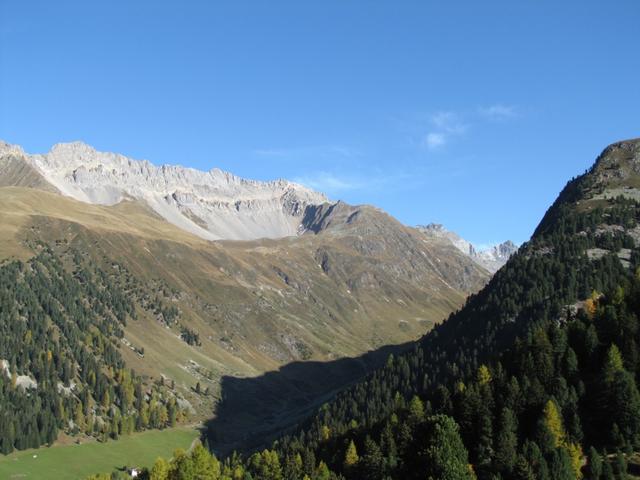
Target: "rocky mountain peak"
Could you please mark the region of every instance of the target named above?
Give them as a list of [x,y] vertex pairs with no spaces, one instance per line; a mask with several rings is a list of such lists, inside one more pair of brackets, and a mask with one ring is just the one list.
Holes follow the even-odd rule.
[[[112,205],[128,199],[144,202],[165,219],[181,228],[206,239],[250,240],[260,238],[278,238],[297,234],[306,206],[320,205],[328,201],[325,195],[295,183],[282,180],[265,182],[245,179],[216,168],[206,172],[177,165],[156,166],[147,160],[135,160],[119,154],[99,151],[82,142],[58,143],[46,154],[26,155],[26,161],[48,182],[60,192],[77,200],[93,204]],[[17,147],[1,144],[0,153],[14,151]]]
[[590,173],[595,179],[596,183],[602,188],[606,188],[627,187],[627,189],[636,188],[640,177],[640,138],[613,143],[608,146],[598,158]]
[[417,228],[423,231],[427,231],[437,233],[442,232],[446,232],[446,230],[443,224],[434,223],[430,223],[426,225],[418,225]]
[[589,210],[619,197],[640,201],[640,138],[615,142],[605,148],[591,168],[583,174],[570,180],[560,193],[558,197],[545,214],[535,231],[534,236],[541,235],[553,228],[565,207],[573,208],[577,207],[583,210]]
[[513,242],[509,240],[502,243],[483,248],[478,247],[461,237],[456,233],[448,230],[441,224],[431,223],[430,224],[417,226],[416,229],[431,238],[440,239],[451,244],[460,251],[468,256],[474,261],[492,273],[501,268],[507,261],[512,254],[516,252],[518,248]]
[[4,156],[13,154],[14,155],[24,155],[22,148],[16,145],[10,144],[0,139],[0,157],[4,157]]

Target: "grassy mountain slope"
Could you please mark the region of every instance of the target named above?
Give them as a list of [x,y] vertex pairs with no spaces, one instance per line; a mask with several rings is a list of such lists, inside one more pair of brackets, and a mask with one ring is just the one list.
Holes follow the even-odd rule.
[[[252,377],[294,361],[329,360],[358,355],[385,344],[399,344],[416,338],[463,302],[466,294],[482,286],[488,274],[449,245],[428,241],[373,207],[353,207],[343,204],[326,216],[332,227],[313,229],[298,237],[247,242],[209,242],[185,232],[164,221],[143,204],[127,200],[111,207],[85,204],[52,192],[28,172],[4,177],[5,184],[20,185],[0,187],[0,258],[28,261],[46,245],[65,266],[79,252],[96,268],[114,274],[131,293],[137,320],[126,322],[116,345],[125,365],[152,382],[164,377],[195,408],[195,418],[211,417],[214,402],[220,398],[219,384],[222,377]],[[316,393],[320,397],[363,375],[366,369],[351,369],[349,375]],[[307,408],[315,399],[302,398],[299,408]],[[19,163],[11,160],[12,172],[20,172]],[[295,374],[288,382],[297,382]]]

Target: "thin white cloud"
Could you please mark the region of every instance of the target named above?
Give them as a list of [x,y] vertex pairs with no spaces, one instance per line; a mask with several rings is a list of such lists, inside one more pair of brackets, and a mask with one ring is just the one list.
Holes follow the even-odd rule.
[[493,120],[503,120],[512,118],[517,116],[518,112],[516,107],[512,105],[495,104],[488,106],[479,108],[478,113],[483,117]]
[[437,150],[450,143],[455,139],[462,137],[473,126],[483,122],[494,121],[504,121],[519,116],[519,112],[517,106],[497,103],[495,104],[478,108],[474,111],[467,111],[459,112],[447,110],[435,112],[428,117],[428,122],[430,126],[422,137],[421,142],[422,146],[430,150]]
[[442,146],[446,143],[447,138],[444,133],[430,132],[425,136],[424,141],[425,146],[430,149],[434,149],[438,148]]
[[440,111],[430,116],[430,123],[436,128],[430,131],[424,136],[423,143],[428,149],[433,150],[442,147],[454,137],[459,136],[465,133],[468,127],[462,120],[461,115],[455,112],[449,111]]
[[312,174],[300,177],[294,178],[295,182],[324,193],[332,194],[359,189],[365,187],[367,183],[351,178],[340,177],[334,174],[327,172],[317,172]]
[[252,153],[258,156],[288,158],[294,157],[307,158],[315,157],[324,159],[337,157],[352,158],[361,156],[361,152],[357,149],[348,146],[340,145],[319,145],[317,146],[289,147],[290,148],[267,148],[255,149]]
[[295,177],[293,181],[307,187],[324,193],[331,197],[336,197],[349,192],[362,191],[371,191],[383,188],[389,191],[400,188],[404,189],[409,188],[416,183],[416,179],[423,181],[422,175],[416,175],[416,172],[405,172],[401,171],[387,172],[382,172],[378,170],[372,173],[355,172],[340,174],[324,171],[312,172],[302,176]]
[[450,111],[441,111],[431,115],[430,120],[435,126],[439,128],[446,129],[451,125],[457,123],[458,119],[458,115],[454,112]]
[[455,135],[464,133],[467,129],[467,126],[464,121],[461,114],[451,111],[440,111],[432,115],[430,119],[431,123],[439,130],[450,135]]
[[253,150],[253,153],[257,155],[264,156],[270,156],[275,157],[286,156],[287,154],[288,153],[284,150],[280,149],[255,149],[257,150]]

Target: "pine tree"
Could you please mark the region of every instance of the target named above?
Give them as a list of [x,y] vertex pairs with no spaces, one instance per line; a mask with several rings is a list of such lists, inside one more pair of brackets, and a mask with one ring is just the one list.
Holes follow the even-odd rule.
[[363,474],[367,479],[374,480],[380,480],[383,478],[384,468],[384,461],[381,450],[377,443],[368,436],[365,440],[364,451],[365,452],[361,460]]
[[609,420],[613,424],[618,426],[620,438],[615,438],[617,435],[611,434],[610,442],[618,447],[622,447],[624,442],[635,442],[640,432],[640,396],[634,378],[630,373],[623,369],[615,372],[611,381],[608,392],[608,401],[606,407],[606,413]]
[[589,453],[589,459],[587,472],[587,480],[599,480],[602,474],[603,468],[602,459],[595,448],[591,446]]
[[551,454],[549,463],[550,477],[554,480],[576,480],[576,476],[572,466],[570,458],[566,450],[562,448],[557,448]]
[[513,480],[537,480],[535,475],[531,467],[523,456],[518,456],[515,461],[513,472]]
[[523,452],[528,464],[532,470],[536,479],[537,480],[552,480],[549,475],[549,471],[547,462],[541,450],[537,443],[528,440],[524,442],[523,448]]
[[440,480],[453,480],[474,479],[475,477],[468,463],[468,453],[461,440],[458,426],[452,418],[444,415],[437,415],[427,420],[427,434],[424,459],[422,467],[427,479]]
[[627,462],[622,452],[618,451],[615,457],[615,469],[614,467],[615,478],[621,480],[627,480]]
[[603,466],[602,477],[600,477],[604,480],[615,480],[615,476],[614,473],[613,468],[610,461],[609,461],[605,452],[604,456],[603,454],[604,460]]
[[517,438],[517,421],[512,411],[508,408],[504,408],[501,413],[496,441],[495,454],[495,465],[497,470],[506,474],[511,473],[515,463],[516,459],[518,439]]

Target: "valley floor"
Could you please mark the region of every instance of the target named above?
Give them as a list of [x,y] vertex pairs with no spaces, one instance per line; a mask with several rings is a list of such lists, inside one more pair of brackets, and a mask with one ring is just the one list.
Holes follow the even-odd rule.
[[54,480],[83,479],[95,473],[108,473],[126,466],[150,467],[157,457],[170,458],[174,450],[178,448],[188,449],[199,434],[194,427],[177,427],[163,430],[148,431],[121,437],[119,440],[105,443],[93,442],[76,445],[56,445],[52,447],[20,451],[0,458],[0,479],[43,479]]

